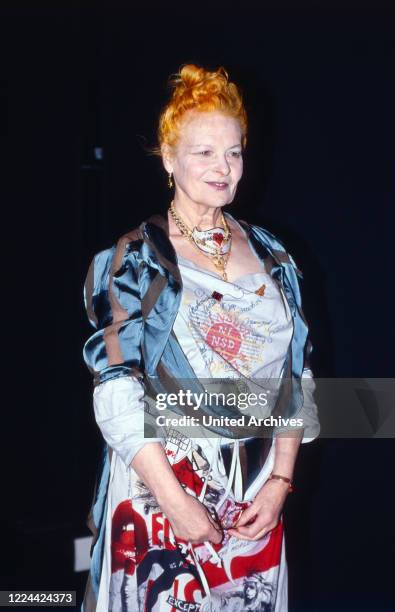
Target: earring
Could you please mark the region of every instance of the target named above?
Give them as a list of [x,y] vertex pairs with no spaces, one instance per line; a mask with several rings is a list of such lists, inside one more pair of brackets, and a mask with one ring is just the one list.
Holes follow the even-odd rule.
[[172,174],[173,173],[168,173],[168,184],[169,188],[172,188],[173,187]]

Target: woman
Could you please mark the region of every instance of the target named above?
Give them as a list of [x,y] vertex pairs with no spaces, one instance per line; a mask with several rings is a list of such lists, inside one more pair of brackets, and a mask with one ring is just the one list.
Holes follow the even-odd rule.
[[[280,243],[267,231],[237,220],[222,209],[233,201],[243,170],[243,151],[246,145],[247,119],[240,93],[223,68],[210,72],[193,65],[185,65],[173,80],[173,93],[159,120],[159,149],[174,195],[166,215],[155,215],[119,240],[116,245],[95,255],[86,280],[85,298],[88,315],[96,330],[84,347],[84,358],[95,378],[94,399],[95,417],[106,442],[89,523],[95,535],[84,610],[287,610],[287,574],[281,518],[283,505],[292,485],[293,468],[301,440],[309,441],[318,435],[319,428],[311,386],[302,393],[300,379],[312,377],[306,363],[309,350],[307,326],[302,315],[296,265]],[[203,399],[199,410],[215,425],[199,431],[199,437],[188,437],[180,428],[169,426],[158,437],[144,438],[144,409],[150,412],[154,398],[183,387],[187,379],[194,390],[204,389],[199,381],[218,379],[250,383],[261,380],[280,380],[272,414],[287,416],[303,415],[303,426],[291,431],[258,427],[235,434],[220,417],[241,412],[227,405],[218,407]],[[190,407],[182,404],[172,410],[187,414]]]

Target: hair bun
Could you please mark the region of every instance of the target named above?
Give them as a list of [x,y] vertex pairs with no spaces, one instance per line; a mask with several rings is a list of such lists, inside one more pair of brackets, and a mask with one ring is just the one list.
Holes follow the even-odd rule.
[[225,69],[221,67],[216,70],[211,72],[201,67],[191,64],[186,64],[181,67],[179,74],[174,75],[172,82],[173,88],[173,98],[178,98],[183,96],[187,92],[195,98],[210,93],[217,93],[227,85],[228,81],[228,75]]
[[197,66],[193,64],[185,64],[181,69],[178,76],[178,83],[184,85],[186,89],[192,87],[204,81],[207,71],[202,68]]
[[222,66],[212,71],[188,62],[181,66],[179,72],[170,76],[169,83],[172,89],[170,99],[161,112],[158,129],[158,139],[159,145],[154,151],[160,156],[163,143],[173,147],[179,139],[180,129],[184,116],[191,111],[207,112],[220,111],[238,120],[241,126],[243,147],[246,143],[247,123],[247,117],[240,92],[235,83],[229,82],[227,71]]

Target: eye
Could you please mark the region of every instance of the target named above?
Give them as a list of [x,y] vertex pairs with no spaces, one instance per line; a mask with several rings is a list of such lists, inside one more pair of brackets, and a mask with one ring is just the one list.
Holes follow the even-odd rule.
[[198,155],[206,156],[208,156],[212,153],[211,152],[210,150],[202,150],[204,151],[200,151],[199,150]]
[[242,152],[240,151],[232,151],[231,154],[232,157],[238,158],[242,157]]

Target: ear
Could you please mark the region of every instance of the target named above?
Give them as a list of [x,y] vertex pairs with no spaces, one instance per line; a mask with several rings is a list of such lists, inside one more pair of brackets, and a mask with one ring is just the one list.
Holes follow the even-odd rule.
[[173,171],[173,152],[169,144],[164,143],[161,147],[162,157],[162,161],[165,168],[168,173],[172,173]]

